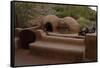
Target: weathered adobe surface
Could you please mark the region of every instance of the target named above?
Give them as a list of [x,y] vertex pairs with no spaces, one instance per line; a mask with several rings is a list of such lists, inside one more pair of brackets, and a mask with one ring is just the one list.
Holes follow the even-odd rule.
[[41,57],[43,57],[41,56],[46,57],[50,59],[52,58],[69,61],[70,59],[70,61],[74,61],[77,60],[78,62],[78,59],[80,63],[81,62],[84,56],[85,49],[84,45],[85,47],[84,43],[84,39],[70,38],[59,37],[53,36],[48,36],[43,32],[38,30],[36,34],[37,34],[37,38],[38,38],[36,42],[29,44],[30,45],[30,49],[33,54],[40,55]]
[[[87,58],[85,56],[86,52],[85,50],[86,46],[85,48],[86,45],[84,41],[85,41],[85,39],[73,38],[68,37],[70,38],[66,37],[52,36],[45,35],[47,34],[41,30],[37,30],[35,33],[36,37],[36,39],[34,43],[30,42],[26,45],[31,45],[27,47],[31,48],[30,49],[32,53],[32,54],[36,55],[49,59],[55,58],[57,60],[61,59],[59,60],[64,60],[74,62],[83,62],[83,59]],[[29,35],[26,34],[28,33],[30,32],[28,31],[35,31],[32,29],[27,29],[23,30],[22,31],[22,32],[26,30],[26,33],[25,32],[26,36],[24,36],[24,39],[27,35],[28,37]],[[23,40],[28,40],[27,38]]]
[[58,18],[57,16],[53,15],[48,15],[46,16],[41,16],[38,18],[37,19],[37,24],[39,27],[40,25],[42,29],[45,30],[46,29],[45,25],[48,23],[50,23],[52,27],[53,31],[52,29],[52,32],[59,32],[60,23],[61,24],[65,24],[65,27],[68,27],[64,29],[66,29],[66,31],[76,32],[77,34],[80,30],[80,25],[79,24],[74,18],[70,17]]

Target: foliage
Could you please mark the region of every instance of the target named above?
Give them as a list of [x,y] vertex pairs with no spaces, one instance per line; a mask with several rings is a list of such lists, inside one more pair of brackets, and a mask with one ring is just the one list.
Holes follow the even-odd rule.
[[26,27],[30,27],[36,25],[35,20],[36,18],[42,15],[55,14],[55,10],[52,10],[51,5],[47,4],[49,5],[45,4],[35,3],[28,3],[20,2],[16,2],[15,5],[15,9],[16,17],[18,17],[18,20],[20,21],[18,21],[20,25],[19,27],[26,28]]
[[96,11],[95,11],[91,9],[87,6],[78,6],[64,5],[50,4],[33,3],[16,2],[15,5],[15,11],[16,17],[18,18],[18,22],[20,25],[18,26],[24,28],[28,27],[31,27],[36,25],[36,21],[35,21],[37,17],[41,16],[41,15],[45,16],[46,15],[55,15],[62,18],[68,16],[70,16],[76,19],[77,19],[77,21],[81,24],[79,25],[85,26],[90,24],[91,22],[89,21],[94,21],[95,23],[96,19]]
[[82,27],[87,27],[91,25],[91,21],[83,17],[81,17],[77,20],[78,22],[81,26]]
[[[57,16],[62,18],[68,16],[70,16],[76,19],[82,28],[83,27],[90,27],[94,25],[95,24],[96,24],[96,11],[93,10],[87,6],[76,6],[66,5],[68,6],[65,5],[64,7],[60,7],[59,5],[57,6],[55,6],[54,9],[55,9],[57,13],[56,14]],[[94,21],[95,23],[93,23]],[[58,9],[58,7],[59,7],[59,8]],[[58,12],[58,10],[59,10],[59,11]]]
[[19,21],[18,22],[20,23],[20,27],[24,27],[22,28],[27,27],[28,27],[27,24],[28,20],[30,20],[36,15],[32,14],[32,10],[33,6],[36,6],[30,3],[15,3],[15,10],[16,16],[17,16]]
[[[83,17],[90,20],[96,20],[96,12],[88,7],[86,6],[70,6],[68,5],[64,7],[56,6],[54,8],[57,12],[57,14],[56,15],[60,17],[70,16],[75,18],[76,19],[80,18],[78,17]],[[58,12],[58,10],[59,10],[59,11]]]

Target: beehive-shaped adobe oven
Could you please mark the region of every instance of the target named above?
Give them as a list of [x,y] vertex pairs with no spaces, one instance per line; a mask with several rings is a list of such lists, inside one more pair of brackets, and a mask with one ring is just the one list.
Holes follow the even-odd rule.
[[67,26],[69,31],[74,32],[79,32],[80,30],[80,25],[79,24],[74,18],[70,17],[64,17],[62,20],[62,22],[66,23],[66,27]]
[[57,27],[59,20],[59,18],[57,16],[53,15],[48,15],[44,17],[43,20],[43,28],[45,31],[54,32],[58,32]]

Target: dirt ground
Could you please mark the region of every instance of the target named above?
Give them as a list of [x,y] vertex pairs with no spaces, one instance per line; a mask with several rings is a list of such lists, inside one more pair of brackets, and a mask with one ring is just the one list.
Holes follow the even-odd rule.
[[16,49],[15,58],[15,66],[19,66],[30,65],[35,65],[48,64],[54,64],[67,63],[71,63],[71,61],[57,60],[44,58],[40,56],[36,56],[31,54],[29,50],[23,49],[18,49],[17,51]]

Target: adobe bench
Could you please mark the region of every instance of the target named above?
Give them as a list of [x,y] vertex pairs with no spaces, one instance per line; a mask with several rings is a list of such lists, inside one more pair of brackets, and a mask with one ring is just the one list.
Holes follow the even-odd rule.
[[43,32],[44,31],[38,30],[36,32],[36,38],[37,36],[36,42],[32,43],[29,44],[30,49],[32,54],[40,56],[45,58],[57,60],[62,60],[74,62],[81,62],[83,60],[85,51],[85,48],[84,45],[85,47],[84,40],[85,39],[71,38],[64,37],[52,36],[45,35],[47,34]]
[[[20,36],[21,33],[23,37],[22,38],[23,40],[27,42],[27,46],[25,43],[25,46],[29,47],[30,48],[30,52],[36,56],[38,56],[49,59],[60,60],[68,61],[73,62],[83,62],[83,60],[88,61],[95,61],[97,60],[96,56],[97,58],[97,48],[96,44],[97,46],[96,34],[86,34],[86,36],[82,37],[78,36],[66,35],[51,33],[50,32],[48,36],[45,31],[44,33],[42,30],[35,30],[32,28],[28,28],[26,29],[19,29],[15,30],[18,31],[14,34],[16,34],[15,41],[16,44],[14,45],[18,47],[24,46],[24,45],[21,45],[22,42]],[[31,30],[32,34],[31,35],[35,37],[33,40],[31,39],[32,38],[28,39],[26,37],[30,32]],[[31,43],[26,40],[32,40],[32,42]],[[25,33],[22,32],[26,31],[25,32]]]

